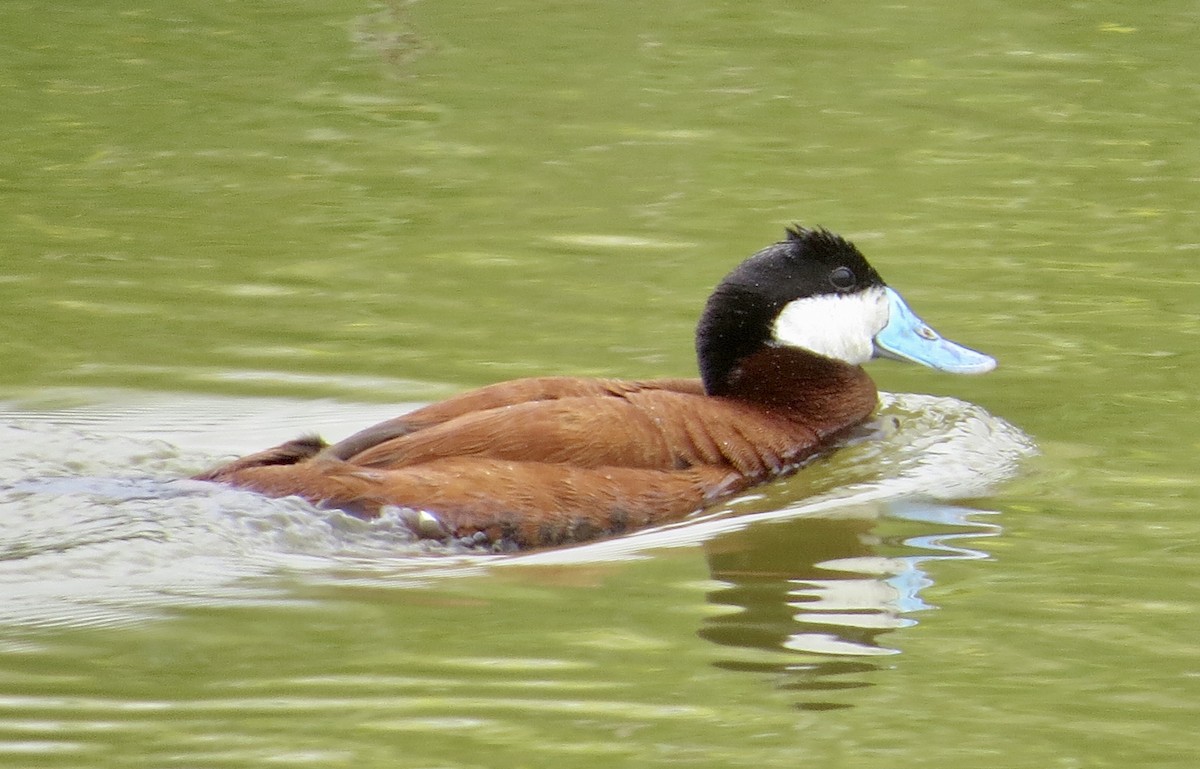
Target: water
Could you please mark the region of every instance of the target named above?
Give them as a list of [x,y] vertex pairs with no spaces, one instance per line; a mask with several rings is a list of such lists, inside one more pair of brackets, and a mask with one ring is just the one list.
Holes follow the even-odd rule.
[[[220,3],[193,10],[154,0],[55,8],[14,0],[0,6],[0,304],[3,458],[0,462],[0,766],[648,766],[1193,766],[1200,672],[1196,638],[1198,284],[1195,7],[1176,0],[1136,8],[1111,2],[820,6],[759,0],[736,4]],[[961,379],[880,362],[871,371],[888,397],[880,433],[783,481],[682,526],[576,549],[502,559],[426,554],[391,520],[375,524],[176,480],[222,458],[316,429],[333,439],[402,409],[483,383],[539,372],[641,377],[692,373],[691,330],[706,292],[732,265],[798,221],[844,233],[940,332],[999,358],[995,374]]]

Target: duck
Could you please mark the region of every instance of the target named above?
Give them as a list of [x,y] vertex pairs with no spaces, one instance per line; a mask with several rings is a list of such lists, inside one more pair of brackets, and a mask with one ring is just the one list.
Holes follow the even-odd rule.
[[694,335],[699,377],[636,379],[535,376],[484,386],[370,426],[334,444],[309,434],[197,474],[194,479],[235,486],[272,497],[298,496],[322,508],[336,508],[369,520],[396,509],[419,537],[496,551],[550,548],[617,536],[677,521],[798,468],[840,442],[871,418],[879,403],[878,389],[862,365],[875,358],[895,359],[955,374],[985,374],[997,365],[992,357],[945,339],[919,318],[850,241],[821,227],[787,226],[784,239],[747,257],[714,288],[701,313]]

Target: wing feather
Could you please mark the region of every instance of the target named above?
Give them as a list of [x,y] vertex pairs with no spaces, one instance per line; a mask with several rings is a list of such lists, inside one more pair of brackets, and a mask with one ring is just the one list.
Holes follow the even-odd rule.
[[437,402],[367,428],[325,449],[323,455],[331,458],[348,459],[386,442],[439,425],[469,414],[526,403],[585,397],[620,397],[643,390],[661,390],[686,393],[703,394],[703,387],[699,379],[667,379],[635,381],[573,377],[532,377],[493,384]]

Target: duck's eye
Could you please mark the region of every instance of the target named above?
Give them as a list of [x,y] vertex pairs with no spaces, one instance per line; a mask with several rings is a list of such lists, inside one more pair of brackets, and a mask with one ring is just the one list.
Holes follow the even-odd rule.
[[836,290],[843,291],[851,289],[855,283],[855,277],[853,272],[848,267],[842,266],[836,268],[830,273],[829,278],[830,283]]

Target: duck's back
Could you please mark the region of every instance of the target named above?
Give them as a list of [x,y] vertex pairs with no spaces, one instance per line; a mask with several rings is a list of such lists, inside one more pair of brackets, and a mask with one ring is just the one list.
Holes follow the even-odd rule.
[[659,390],[697,395],[703,395],[703,386],[698,379],[661,379],[638,382],[634,381],[577,377],[531,377],[488,385],[421,408],[365,429],[328,448],[325,455],[347,459],[395,438],[440,425],[460,417],[514,406],[573,398],[607,399],[645,390]]

